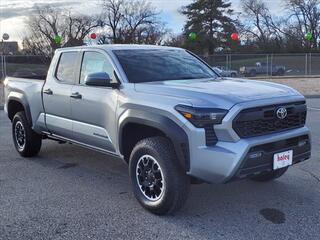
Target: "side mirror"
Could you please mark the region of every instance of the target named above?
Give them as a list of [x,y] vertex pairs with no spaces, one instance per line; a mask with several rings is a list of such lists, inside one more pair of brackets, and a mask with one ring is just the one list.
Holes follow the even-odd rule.
[[104,72],[96,72],[98,73],[94,73],[88,74],[85,78],[85,84],[88,86],[95,86],[108,87],[117,88],[119,85],[119,83],[114,83],[108,73]]

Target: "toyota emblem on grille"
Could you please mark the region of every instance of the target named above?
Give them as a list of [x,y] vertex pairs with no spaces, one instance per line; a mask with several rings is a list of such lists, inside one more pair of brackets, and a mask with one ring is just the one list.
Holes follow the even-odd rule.
[[287,117],[287,109],[283,107],[279,107],[281,108],[277,109],[276,114],[279,119],[283,119]]

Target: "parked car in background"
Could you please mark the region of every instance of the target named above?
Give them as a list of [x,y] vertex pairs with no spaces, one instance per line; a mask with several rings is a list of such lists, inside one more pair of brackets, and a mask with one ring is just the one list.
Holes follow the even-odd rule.
[[253,77],[260,74],[265,74],[267,75],[272,73],[273,76],[282,76],[285,74],[286,68],[285,66],[279,65],[272,65],[265,63],[257,62],[255,66],[244,66],[240,68],[240,74],[241,74],[247,77]]
[[233,70],[226,70],[221,67],[212,67],[214,71],[221,75],[223,77],[237,77],[239,75],[238,72],[239,71]]

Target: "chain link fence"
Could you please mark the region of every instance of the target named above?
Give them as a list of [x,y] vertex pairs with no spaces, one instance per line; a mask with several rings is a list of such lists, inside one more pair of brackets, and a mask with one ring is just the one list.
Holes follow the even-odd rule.
[[46,79],[47,72],[51,59],[43,56],[30,56],[20,55],[12,56],[14,55],[6,56],[0,56],[0,111],[3,107],[4,101],[4,90],[2,82],[6,76],[18,77],[25,78],[42,79]]
[[7,76],[16,77],[31,78],[42,79],[46,76],[51,60],[50,58],[44,56],[16,55],[11,55],[9,56],[0,56],[0,80],[3,80]]
[[203,57],[209,64],[210,66],[217,67],[225,71],[231,72],[236,72],[240,76],[252,77],[261,76],[312,76],[310,75],[320,76],[320,54],[316,53],[304,53],[300,54],[218,54],[211,56]]

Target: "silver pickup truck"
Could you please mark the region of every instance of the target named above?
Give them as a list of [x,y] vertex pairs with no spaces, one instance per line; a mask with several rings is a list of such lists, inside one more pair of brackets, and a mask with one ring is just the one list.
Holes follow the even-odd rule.
[[257,181],[268,181],[278,178],[286,172],[289,166],[309,159],[311,150],[309,131],[305,125],[307,110],[305,98],[296,91],[286,86],[267,82],[249,80],[221,78],[213,69],[195,55],[183,49],[157,46],[113,45],[95,46],[60,49],[56,51],[45,81],[10,77],[5,80],[5,110],[12,123],[12,132],[15,148],[24,157],[32,157],[39,153],[42,141],[46,139],[72,143],[91,149],[116,156],[128,163],[134,194],[143,207],[156,214],[167,214],[178,210],[184,203],[187,197],[190,183],[226,183],[237,180],[247,178]]

